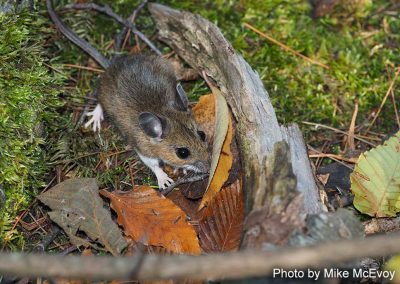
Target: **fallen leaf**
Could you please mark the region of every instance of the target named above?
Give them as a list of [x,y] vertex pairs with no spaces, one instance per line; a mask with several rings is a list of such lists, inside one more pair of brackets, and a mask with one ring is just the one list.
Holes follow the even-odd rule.
[[215,97],[212,93],[207,95],[204,95],[200,97],[198,102],[192,109],[196,122],[200,125],[202,130],[205,132],[208,143],[212,145],[214,135],[215,127],[215,115],[216,111],[215,106]]
[[93,256],[94,255],[92,250],[90,249],[84,249],[81,254],[83,256]]
[[174,190],[166,197],[169,199],[175,204],[183,210],[187,216],[189,220],[196,220],[198,211],[198,207],[200,202],[199,200],[194,200],[188,199],[182,191],[182,189],[178,189],[180,190]]
[[395,216],[397,212],[400,212],[400,131],[383,144],[371,150],[361,154],[354,170],[350,177],[351,181],[351,190],[355,196],[354,201],[354,206],[362,213],[378,217],[390,217]]
[[[212,146],[215,127],[215,96],[211,94],[201,96],[199,100],[192,108],[193,113],[196,121],[200,128],[204,132],[206,136],[206,140],[209,146],[209,152],[213,151],[212,150]],[[208,179],[203,180],[180,185],[179,188],[180,192],[182,192],[185,197],[192,200],[196,200],[202,198],[207,188],[208,184]],[[184,175],[177,175],[172,167],[165,165],[164,170],[173,180],[177,180],[184,177]]]
[[233,160],[231,149],[231,145],[233,137],[233,131],[232,122],[227,104],[224,98],[219,91],[215,91],[216,105],[216,120],[214,138],[210,174],[208,186],[200,205],[199,210],[206,206],[216,195],[221,189],[223,185],[229,176],[229,172],[232,166]]
[[392,257],[385,263],[383,270],[389,271],[394,273],[394,277],[391,283],[400,283],[400,255],[396,255]]
[[201,215],[199,222],[199,231],[200,243],[203,250],[208,253],[213,252],[220,252],[237,250],[239,247],[243,228],[244,210],[243,192],[241,180],[239,178],[229,186],[224,188],[219,192],[208,206],[198,213]]
[[98,247],[88,241],[76,236],[78,231],[83,231],[94,241],[101,243],[105,249],[115,255],[117,255],[128,245],[117,225],[112,221],[110,212],[103,208],[103,201],[98,194],[98,187],[96,179],[92,178],[77,178],[75,179],[69,179],[55,186],[48,191],[39,195],[38,199],[53,210],[49,215],[52,220],[62,227],[69,237],[71,242],[76,245],[81,245]]
[[196,232],[193,227],[186,219],[186,214],[170,200],[159,194],[153,189],[147,186],[136,186],[132,191],[126,192],[108,192],[102,189],[101,194],[105,196],[111,200],[111,206],[116,212],[118,216],[118,223],[124,227],[125,234],[130,236],[137,242],[142,242],[146,245],[157,246],[161,246],[172,252],[196,255],[200,254],[200,247]]

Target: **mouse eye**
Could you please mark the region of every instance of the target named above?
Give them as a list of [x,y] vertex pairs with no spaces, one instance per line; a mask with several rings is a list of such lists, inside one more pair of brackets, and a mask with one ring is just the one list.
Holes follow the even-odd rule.
[[181,159],[185,159],[189,157],[190,156],[190,152],[187,148],[183,148],[183,147],[181,148],[177,148],[176,151],[176,155]]
[[202,131],[197,131],[197,133],[200,138],[203,142],[206,140],[206,136],[204,132]]

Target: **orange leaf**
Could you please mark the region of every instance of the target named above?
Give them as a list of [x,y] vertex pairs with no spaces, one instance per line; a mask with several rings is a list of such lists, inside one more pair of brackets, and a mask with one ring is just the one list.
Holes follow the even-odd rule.
[[215,197],[209,205],[202,211],[198,213],[201,214],[199,222],[199,234],[201,247],[206,252],[219,252],[237,250],[239,247],[243,227],[244,211],[243,190],[242,188],[241,179],[239,178],[228,187],[223,188]]
[[215,97],[212,93],[207,95],[204,95],[200,97],[198,102],[192,109],[194,115],[197,123],[199,124],[206,135],[208,143],[212,145],[213,138],[215,129]]
[[136,186],[132,191],[126,192],[116,192],[110,193],[102,189],[101,194],[105,196],[111,200],[111,206],[116,212],[118,216],[117,222],[124,227],[125,234],[131,236],[136,242],[140,241],[148,245],[157,246],[161,246],[172,252],[196,255],[200,254],[200,250],[199,241],[193,226],[188,223],[186,219],[186,214],[170,200],[160,195],[153,189],[147,186]]

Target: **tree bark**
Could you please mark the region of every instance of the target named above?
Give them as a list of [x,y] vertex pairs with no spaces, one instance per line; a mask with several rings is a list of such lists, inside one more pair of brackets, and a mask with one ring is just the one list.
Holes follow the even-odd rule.
[[159,4],[149,4],[149,9],[158,27],[160,39],[167,43],[182,58],[195,69],[200,72],[205,70],[208,75],[215,80],[223,95],[226,99],[237,123],[237,138],[241,156],[244,173],[244,183],[246,195],[246,205],[247,211],[251,210],[252,204],[258,189],[266,186],[266,178],[265,161],[272,152],[275,143],[282,140],[286,140],[290,146],[293,166],[298,182],[297,189],[306,196],[305,200],[304,213],[318,213],[321,209],[321,205],[318,190],[313,176],[302,136],[296,125],[286,128],[279,125],[268,94],[259,76],[240,55],[236,53],[231,45],[216,26],[198,15],[194,15],[188,12],[178,11]]

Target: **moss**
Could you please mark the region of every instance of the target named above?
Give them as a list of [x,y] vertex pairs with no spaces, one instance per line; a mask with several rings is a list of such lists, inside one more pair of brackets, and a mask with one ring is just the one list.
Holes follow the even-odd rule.
[[[283,0],[259,1],[248,0],[236,1],[189,1],[165,0],[159,2],[173,7],[198,13],[218,25],[226,37],[260,75],[271,97],[280,122],[285,123],[291,122],[312,121],[342,127],[348,127],[355,101],[359,103],[359,121],[365,120],[372,108],[378,107],[389,85],[386,65],[390,68],[393,77],[393,68],[400,60],[400,54],[396,51],[400,45],[400,18],[398,12],[384,13],[381,9],[390,8],[390,2],[383,0],[374,1],[366,0],[345,1],[324,17],[317,19],[312,18],[312,7],[308,0],[287,1]],[[273,44],[243,26],[246,21],[281,42],[305,55],[329,66],[329,70],[313,65]],[[100,2],[110,5],[126,17],[137,4],[129,0],[116,1],[104,0]],[[377,130],[384,132],[392,130],[394,113],[392,108],[388,102]],[[150,35],[154,32],[148,12],[142,12],[137,21],[138,28]],[[197,88],[195,92],[189,92],[195,98],[207,91],[203,88]]]
[[55,86],[60,83],[60,76],[51,74],[45,64],[45,54],[43,36],[46,31],[44,27],[45,19],[37,14],[22,13],[18,15],[0,15],[0,27],[7,27],[0,30],[0,167],[0,182],[6,194],[6,200],[0,212],[0,240],[9,234],[11,244],[15,242],[21,244],[18,234],[8,233],[18,213],[27,206],[32,197],[36,194],[36,190],[44,184],[46,174],[49,169],[45,150],[47,126],[56,118],[55,108],[59,106],[57,99],[57,92]]

